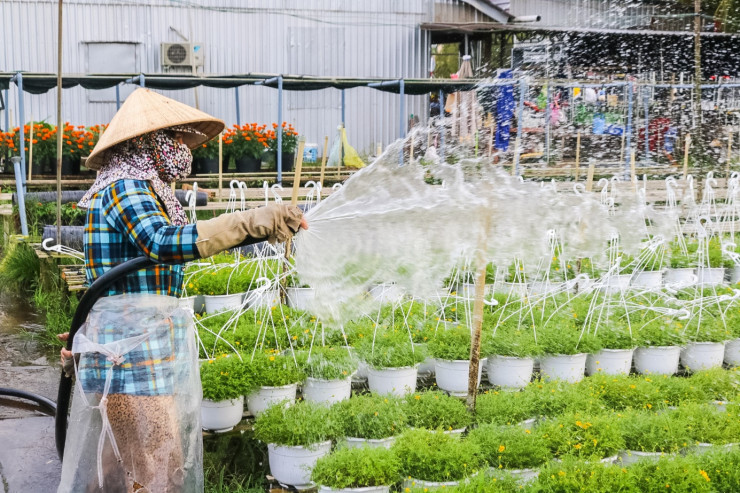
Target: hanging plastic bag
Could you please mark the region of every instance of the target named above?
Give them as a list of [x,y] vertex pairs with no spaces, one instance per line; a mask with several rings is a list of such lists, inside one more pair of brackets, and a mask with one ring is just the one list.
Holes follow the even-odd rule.
[[177,298],[159,295],[138,294],[112,296],[99,299],[75,337],[72,352],[79,356],[76,384],[65,447],[61,482],[57,492],[81,492],[194,493],[203,491],[202,442],[200,419],[201,392],[191,306]]
[[354,148],[350,145],[346,135],[346,130],[340,125],[335,139],[331,148],[327,162],[327,167],[337,167],[341,161],[343,167],[354,168],[361,168],[366,166]]

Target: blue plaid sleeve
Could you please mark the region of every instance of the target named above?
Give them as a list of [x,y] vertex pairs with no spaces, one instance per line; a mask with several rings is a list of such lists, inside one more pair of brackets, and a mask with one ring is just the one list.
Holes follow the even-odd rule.
[[109,225],[123,234],[142,252],[153,260],[162,263],[178,264],[200,258],[196,247],[197,233],[195,225],[177,226],[172,225],[163,207],[148,182],[141,180],[119,180],[106,189],[101,198],[102,213]]

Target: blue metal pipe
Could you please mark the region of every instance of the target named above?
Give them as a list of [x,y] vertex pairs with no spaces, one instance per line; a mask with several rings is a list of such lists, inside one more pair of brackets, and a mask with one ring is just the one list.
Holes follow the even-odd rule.
[[[400,108],[400,121],[399,138],[403,139],[406,135],[405,114],[405,84],[403,79],[399,79],[399,84]],[[402,166],[404,163],[404,146],[402,143],[399,158],[399,166]],[[414,151],[412,149],[411,153]]]
[[145,80],[145,76],[142,72],[139,77],[139,84],[141,88],[145,88],[146,87]]
[[28,230],[25,205],[25,176],[22,170],[23,165],[20,159],[14,158],[12,160],[14,167],[14,172],[15,176],[17,193],[16,194],[21,225],[21,231],[23,236],[28,236]]
[[277,76],[278,88],[278,119],[277,123],[278,125],[276,130],[277,134],[277,159],[276,163],[277,173],[277,182],[282,184],[282,124],[283,118],[282,114],[283,106],[283,80],[282,76]]
[[[25,194],[26,190],[26,177],[27,179],[25,152],[25,135],[24,126],[25,122],[24,107],[23,82],[23,76],[21,72],[19,72],[14,76],[14,80],[17,86],[18,96],[18,112],[19,128],[20,156],[21,160],[20,163],[22,174],[23,193]],[[59,132],[57,138],[61,138]]]
[[345,115],[346,108],[345,89],[341,89],[341,121],[343,128],[346,128],[346,113]]
[[521,78],[520,83],[519,100],[517,114],[517,137],[520,144],[515,148],[514,157],[514,174],[518,177],[520,173],[519,169],[521,148],[523,144],[523,115],[525,98],[527,90],[527,84],[525,80]]
[[6,89],[4,98],[5,104],[5,131],[8,132],[10,131],[9,107],[9,89]]
[[235,90],[235,94],[236,116],[236,121],[237,125],[241,126],[240,109],[239,88],[238,86],[234,88]]
[[120,97],[120,84],[116,84],[115,88],[116,92],[116,104],[117,110],[120,109],[121,104]]
[[646,164],[650,159],[649,132],[649,124],[650,120],[649,115],[649,94],[646,87],[643,87],[643,99],[644,111],[645,115],[644,117],[645,139],[645,150],[643,160]]
[[626,88],[627,92],[628,108],[627,121],[626,130],[625,128],[626,136],[625,155],[623,156],[625,164],[625,179],[629,179],[630,173],[630,163],[631,143],[633,108],[634,86],[632,82],[629,82]]

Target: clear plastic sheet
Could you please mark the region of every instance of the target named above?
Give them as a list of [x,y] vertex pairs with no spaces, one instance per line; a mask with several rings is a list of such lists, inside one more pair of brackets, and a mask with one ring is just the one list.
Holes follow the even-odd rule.
[[176,298],[157,295],[113,295],[99,299],[73,341],[73,352],[80,357],[64,455],[62,477],[58,492],[93,492],[186,493],[203,491],[202,440],[200,417],[201,392],[191,306]]

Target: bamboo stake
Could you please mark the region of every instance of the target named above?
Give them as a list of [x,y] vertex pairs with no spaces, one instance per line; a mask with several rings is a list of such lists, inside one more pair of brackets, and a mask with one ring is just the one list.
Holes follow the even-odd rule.
[[588,168],[586,182],[586,191],[591,192],[593,189],[593,180],[595,169],[595,164],[591,163]]
[[688,168],[689,152],[691,140],[690,134],[687,134],[685,138],[684,153],[683,176],[684,181],[688,175]]
[[219,163],[218,180],[218,190],[219,192],[218,197],[220,202],[222,195],[222,174],[223,166],[222,168],[223,154],[223,132],[220,132],[218,139],[218,159]]
[[[303,158],[303,154],[305,146],[305,136],[300,136],[298,142],[296,161],[293,180],[293,184],[291,200],[291,205],[297,206],[302,170]],[[286,269],[290,265],[292,246],[292,238],[288,238],[285,244],[285,251],[284,255],[285,261],[284,265]],[[287,276],[282,276],[280,295],[282,304],[287,304]]]
[[482,232],[479,241],[477,253],[477,276],[475,286],[475,296],[473,310],[473,322],[471,344],[467,401],[467,406],[470,411],[474,413],[476,402],[478,383],[478,373],[480,362],[480,352],[481,336],[483,316],[483,300],[485,292],[486,268],[487,264],[485,254],[487,233],[490,226],[490,214],[485,214],[484,228]]
[[323,184],[326,165],[327,160],[328,156],[327,157],[328,147],[328,136],[325,136],[325,140],[324,144],[321,164],[319,184],[323,189]]
[[575,181],[578,182],[580,175],[580,161],[581,139],[581,131],[578,131],[577,134],[576,146],[575,167]]
[[33,152],[34,128],[34,119],[32,114],[31,116],[30,126],[29,141],[29,151],[28,174],[28,181],[32,181],[32,174]]

